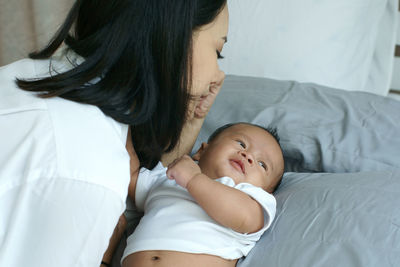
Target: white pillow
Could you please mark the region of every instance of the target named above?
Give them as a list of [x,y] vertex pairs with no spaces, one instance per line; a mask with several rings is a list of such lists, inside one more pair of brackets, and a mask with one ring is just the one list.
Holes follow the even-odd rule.
[[229,40],[223,52],[225,58],[220,63],[223,70],[228,74],[255,76],[314,83],[347,90],[358,90],[372,92],[377,94],[386,95],[389,89],[395,42],[397,7],[397,0],[328,0],[324,1],[306,0],[253,0],[249,1],[237,0],[228,0],[230,15],[230,25]]

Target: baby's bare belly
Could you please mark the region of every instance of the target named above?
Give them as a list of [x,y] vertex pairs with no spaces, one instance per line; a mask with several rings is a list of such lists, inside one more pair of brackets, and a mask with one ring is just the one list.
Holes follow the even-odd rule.
[[235,267],[238,260],[227,260],[217,256],[208,255],[204,254],[196,254],[180,252],[172,251],[161,251],[155,250],[153,251],[143,251],[134,253],[125,258],[123,262],[123,267],[154,267],[152,266],[161,267]]

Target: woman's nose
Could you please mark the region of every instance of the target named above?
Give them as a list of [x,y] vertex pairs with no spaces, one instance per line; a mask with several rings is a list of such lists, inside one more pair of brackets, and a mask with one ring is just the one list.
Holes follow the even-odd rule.
[[218,71],[215,76],[212,83],[216,85],[217,86],[221,86],[223,84],[225,77],[225,73],[223,71],[219,70]]
[[247,153],[242,151],[241,153],[242,157],[243,157],[247,160],[250,165],[253,163],[253,159],[252,159],[251,155],[250,155]]
[[224,74],[226,73],[220,70],[218,76],[218,81],[222,86],[223,81],[225,80],[225,76],[227,76]]

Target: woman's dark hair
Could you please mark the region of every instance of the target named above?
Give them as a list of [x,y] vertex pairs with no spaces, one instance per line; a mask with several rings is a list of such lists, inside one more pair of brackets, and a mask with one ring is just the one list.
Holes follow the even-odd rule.
[[[50,58],[64,41],[69,49],[85,59],[82,63],[63,73],[58,73],[47,78],[37,79],[16,79],[17,85],[22,89],[35,92],[42,98],[58,96],[73,101],[97,106],[107,115],[120,122],[131,125],[131,135],[135,150],[138,155],[141,167],[154,168],[163,153],[171,151],[177,145],[185,121],[190,97],[191,75],[192,33],[202,26],[211,23],[226,5],[226,0],[76,0],[65,21],[48,45],[43,50],[29,54],[32,59],[41,59]],[[102,78],[97,82],[91,82],[97,78]]]

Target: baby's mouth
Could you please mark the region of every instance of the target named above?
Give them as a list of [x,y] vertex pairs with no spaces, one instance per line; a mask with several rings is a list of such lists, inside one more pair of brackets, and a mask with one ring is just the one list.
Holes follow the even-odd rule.
[[243,162],[239,160],[230,160],[230,164],[238,171],[244,174],[245,174],[245,168]]

